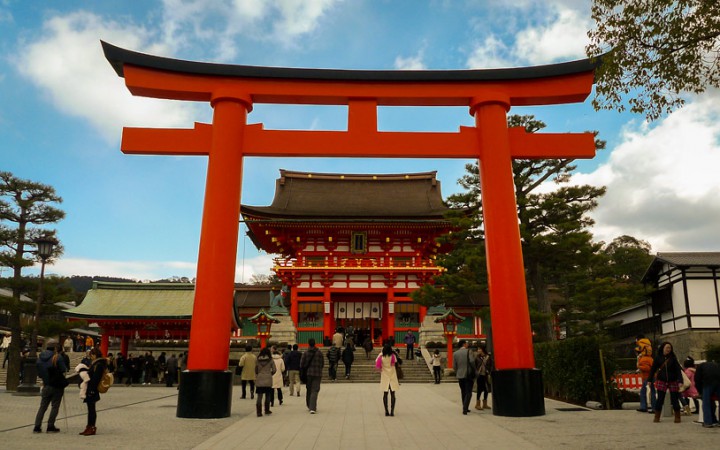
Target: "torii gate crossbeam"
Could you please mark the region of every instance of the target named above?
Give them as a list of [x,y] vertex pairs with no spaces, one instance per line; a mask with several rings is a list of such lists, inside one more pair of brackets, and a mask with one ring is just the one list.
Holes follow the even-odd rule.
[[[177,409],[178,417],[213,418],[230,416],[232,375],[227,369],[230,333],[231,305],[238,237],[243,157],[248,156],[391,157],[414,158],[478,158],[480,167],[495,361],[493,414],[505,416],[531,416],[545,414],[541,373],[535,367],[512,170],[512,158],[593,158],[595,151],[593,133],[567,134],[530,134],[521,129],[507,129],[507,113],[512,106],[544,105],[585,101],[592,88],[595,64],[588,60],[528,68],[445,71],[375,71],[279,68],[214,64],[170,59],[125,50],[103,42],[104,54],[133,95],[167,99],[209,102],[214,109],[213,124],[197,124],[191,129],[124,128],[121,149],[129,154],[183,155],[208,155],[208,166],[189,353],[188,370],[183,375]],[[304,131],[264,130],[261,124],[247,125],[247,116],[255,103],[348,105],[348,131]],[[475,127],[461,127],[457,133],[427,132],[378,132],[377,127],[377,106],[467,106],[475,119]]]

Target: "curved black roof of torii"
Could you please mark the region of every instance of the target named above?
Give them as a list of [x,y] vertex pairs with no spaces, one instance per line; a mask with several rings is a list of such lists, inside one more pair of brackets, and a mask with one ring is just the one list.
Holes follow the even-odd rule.
[[294,79],[340,81],[414,82],[449,82],[526,80],[584,73],[592,71],[599,65],[601,57],[546,65],[514,68],[447,70],[363,70],[296,68],[238,65],[190,61],[156,56],[124,49],[102,41],[102,47],[106,58],[120,77],[124,77],[123,66],[127,64],[140,67],[185,74],[230,77],[278,79]]

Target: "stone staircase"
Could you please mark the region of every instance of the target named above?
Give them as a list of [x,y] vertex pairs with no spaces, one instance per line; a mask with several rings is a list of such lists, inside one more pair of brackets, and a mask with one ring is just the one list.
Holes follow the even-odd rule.
[[[364,349],[358,348],[355,352],[355,358],[351,370],[350,379],[345,379],[345,365],[340,361],[338,365],[337,383],[379,383],[380,377],[379,373],[375,369],[375,361],[381,349],[374,349],[370,356],[367,360]],[[432,372],[423,358],[416,358],[412,360],[403,359],[402,367],[404,378],[400,383],[432,383],[434,380]],[[327,369],[329,365],[326,354],[329,349],[324,347],[320,349],[323,355],[325,363],[323,377],[323,382],[329,382]],[[401,357],[404,356],[404,349],[401,349]]]

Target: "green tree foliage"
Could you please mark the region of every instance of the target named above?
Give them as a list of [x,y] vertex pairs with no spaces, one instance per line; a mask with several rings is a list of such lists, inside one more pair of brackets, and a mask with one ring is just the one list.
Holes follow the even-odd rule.
[[[6,385],[8,390],[15,390],[19,383],[20,345],[22,334],[20,316],[26,312],[26,302],[21,302],[21,296],[26,295],[34,297],[37,291],[32,281],[22,276],[22,269],[33,265],[37,258],[34,254],[33,240],[42,236],[54,236],[54,231],[43,230],[37,226],[55,223],[64,218],[65,213],[53,205],[63,201],[51,186],[18,178],[7,172],[0,172],[0,266],[11,268],[13,277],[0,279],[4,286],[12,290],[12,298],[0,298],[0,307],[9,313],[9,326],[13,335],[9,350],[10,358]],[[62,246],[56,246],[54,258],[62,253]]]
[[[571,173],[575,168],[570,159],[547,159],[535,160],[523,159],[513,161],[513,169],[527,282],[537,307],[535,330],[541,340],[550,340],[554,336],[551,318],[553,314],[549,286],[568,274],[577,271],[584,259],[589,259],[597,249],[588,228],[594,223],[586,214],[597,206],[597,199],[604,194],[605,188],[570,185]],[[459,209],[450,218],[460,230],[442,238],[453,244],[453,251],[439,258],[437,263],[448,270],[437,279],[435,286],[426,285],[412,296],[420,304],[460,303],[487,290],[484,239],[482,221],[481,189],[477,164],[467,165],[467,173],[459,182],[467,191],[447,198],[449,206]],[[508,118],[508,127],[522,126],[529,132],[537,132],[546,126],[532,116],[512,116]],[[553,181],[557,186],[553,191],[540,188]],[[603,149],[604,142],[596,141],[596,148]]]
[[627,95],[631,111],[643,114],[651,121],[681,106],[684,102],[682,93],[701,93],[712,87],[720,87],[720,2],[713,0],[594,0],[591,12],[596,27],[588,32],[591,42],[585,49],[589,57],[604,55],[596,74],[596,97],[593,103],[596,109],[610,109],[625,110],[623,100]]
[[646,294],[646,289],[642,282],[642,276],[652,260],[650,243],[625,235],[615,239],[609,244],[603,246],[583,269],[585,273],[580,276],[564,280],[563,288],[567,299],[566,306],[560,317],[565,324],[567,337],[601,334],[618,324],[608,322],[610,315],[622,309],[640,302]]

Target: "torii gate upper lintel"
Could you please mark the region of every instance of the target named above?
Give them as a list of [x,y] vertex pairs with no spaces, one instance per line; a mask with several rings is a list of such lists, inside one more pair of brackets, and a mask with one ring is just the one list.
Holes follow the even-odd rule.
[[[535,365],[515,199],[512,166],[512,158],[593,158],[595,150],[593,133],[533,134],[521,128],[507,129],[507,113],[512,106],[543,105],[584,101],[591,92],[596,64],[589,60],[526,68],[476,70],[416,71],[378,71],[278,68],[214,64],[170,59],[125,50],[102,42],[105,56],[135,96],[210,102],[214,110],[212,125],[196,123],[193,129],[124,128],[121,149],[130,154],[208,155],[208,168],[187,371],[183,375],[177,409],[178,417],[212,418],[229,416],[232,375],[226,370],[230,348],[218,345],[230,339],[230,328],[217,325],[231,322],[231,310],[224,299],[232,298],[238,235],[243,156],[395,157],[406,158],[477,158],[480,162],[491,311],[497,372],[493,374],[495,393],[493,414],[507,416],[531,416],[544,414],[542,378]],[[262,124],[247,125],[247,116],[254,103],[348,105],[348,131],[325,131],[264,130]],[[475,127],[460,127],[459,132],[378,132],[377,127],[377,106],[467,106],[475,119]],[[199,392],[213,399],[201,401]]]

